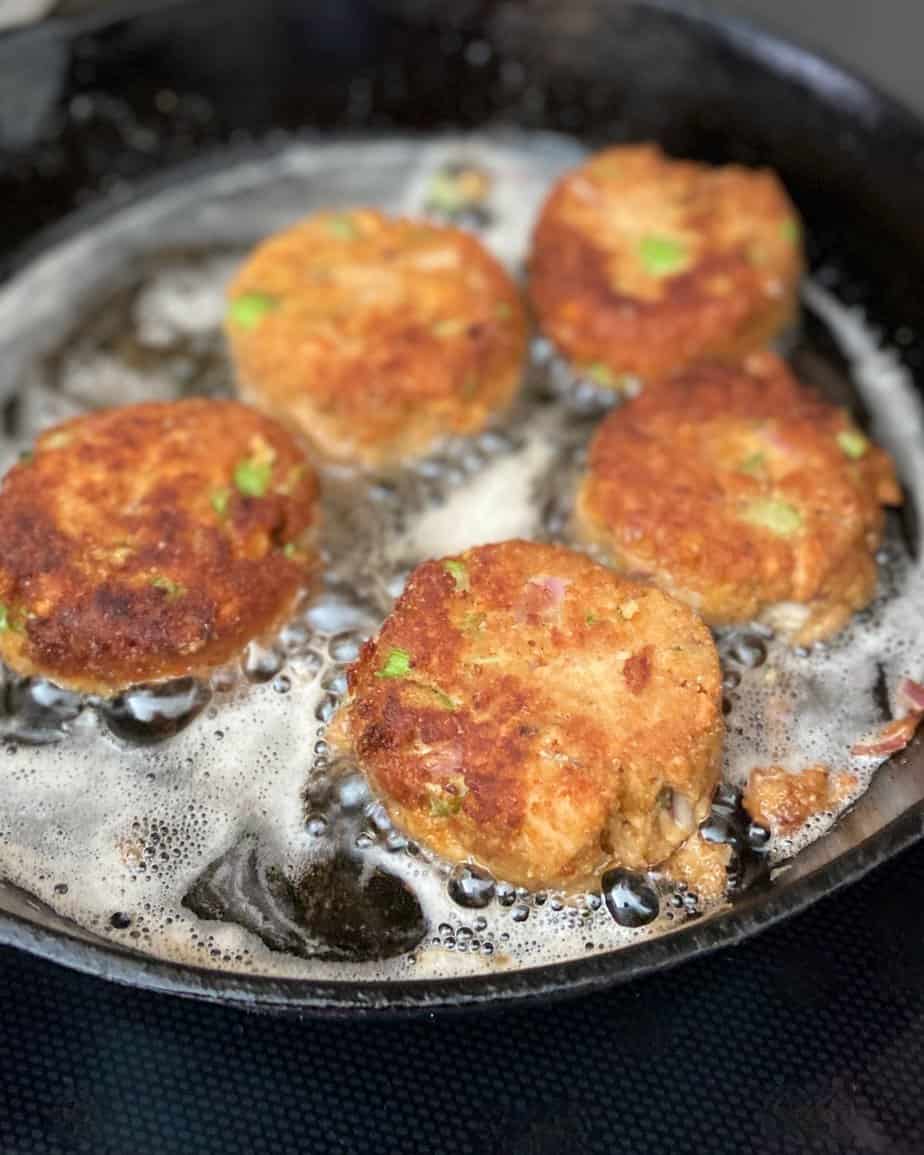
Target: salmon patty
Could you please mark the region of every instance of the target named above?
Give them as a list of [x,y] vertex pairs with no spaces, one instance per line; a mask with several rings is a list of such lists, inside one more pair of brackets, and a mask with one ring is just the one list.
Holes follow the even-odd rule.
[[689,609],[657,590],[627,581],[580,553],[549,545],[511,540],[419,566],[377,638],[367,643],[349,673],[349,696],[331,731],[332,740],[350,750],[402,829],[449,860],[475,859],[504,880],[530,887],[576,884],[615,864],[642,869],[668,858],[706,815],[719,772],[723,736],[718,655],[708,631]]
[[346,213],[322,212],[263,242],[245,263],[232,283],[226,325],[241,395],[304,433],[325,458],[375,465],[426,452],[441,437],[478,432],[510,402],[518,388],[526,343],[525,313],[516,287],[506,272],[473,236],[459,229],[385,215],[366,209]]
[[233,658],[249,640],[281,623],[305,585],[315,561],[312,543],[319,517],[317,480],[295,439],[272,420],[236,402],[194,399],[168,403],[149,403],[101,411],[66,422],[40,435],[32,454],[11,469],[0,488],[0,655],[17,673],[41,676],[73,689],[110,695],[133,684],[199,672]]
[[598,153],[560,180],[546,201],[534,232],[528,291],[541,329],[578,370],[602,386],[620,389],[641,380],[646,382],[703,359],[733,360],[763,347],[794,320],[803,263],[799,222],[794,208],[775,173],[736,166],[714,167],[666,157],[655,145],[613,147]]
[[901,493],[890,458],[863,435],[844,410],[828,404],[797,381],[778,357],[766,353],[752,355],[740,369],[700,365],[653,387],[604,419],[591,444],[588,468],[577,498],[577,530],[583,538],[600,544],[618,570],[648,577],[698,610],[712,625],[750,620],[785,602],[788,612],[773,615],[795,642],[805,645],[834,633],[873,596],[876,584],[875,552],[883,535],[883,505],[901,504]]

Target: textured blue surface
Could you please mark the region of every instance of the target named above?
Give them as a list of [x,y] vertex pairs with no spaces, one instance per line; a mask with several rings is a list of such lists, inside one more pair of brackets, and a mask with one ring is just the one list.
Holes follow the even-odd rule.
[[924,916],[924,845],[881,867],[870,878],[741,947],[601,996],[512,1012],[376,1023],[270,1019],[112,986],[9,951],[0,953],[0,1151],[5,1155],[160,1153],[415,1152],[539,1155],[579,1152],[633,1153],[814,1152],[836,1155],[910,1155],[924,1150]]

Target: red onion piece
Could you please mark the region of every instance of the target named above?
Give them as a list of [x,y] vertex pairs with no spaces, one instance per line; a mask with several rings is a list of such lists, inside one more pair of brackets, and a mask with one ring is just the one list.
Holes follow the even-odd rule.
[[909,712],[924,712],[924,685],[905,676],[899,681],[897,692],[897,698],[900,704],[906,707]]
[[913,737],[922,716],[922,712],[912,712],[902,718],[889,723],[880,732],[868,736],[852,746],[850,751],[853,755],[874,757],[894,753],[906,747]]

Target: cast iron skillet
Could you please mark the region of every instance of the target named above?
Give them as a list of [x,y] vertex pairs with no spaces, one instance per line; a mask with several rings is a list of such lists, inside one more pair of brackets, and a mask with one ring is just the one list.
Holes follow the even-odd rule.
[[[262,6],[245,0],[172,0],[156,4],[108,5],[101,17],[51,23],[0,39],[0,267],[6,273],[48,241],[133,196],[137,182],[175,179],[174,166],[279,132],[436,130],[502,123],[574,133],[589,144],[656,137],[671,151],[710,160],[767,163],[779,170],[806,220],[812,266],[827,269],[841,299],[862,304],[916,372],[924,367],[924,217],[924,126],[868,84],[828,62],[746,25],[709,16],[690,4],[597,0],[346,0],[326,5],[284,0]],[[739,941],[859,876],[924,833],[924,743],[919,741],[883,769],[856,808],[771,884],[745,892],[728,912],[687,924],[674,933],[604,956],[496,976],[394,983],[339,983],[245,977],[154,961],[84,931],[0,881],[0,941],[119,982],[263,1010],[337,1014],[379,1013],[515,1002],[597,989]]]

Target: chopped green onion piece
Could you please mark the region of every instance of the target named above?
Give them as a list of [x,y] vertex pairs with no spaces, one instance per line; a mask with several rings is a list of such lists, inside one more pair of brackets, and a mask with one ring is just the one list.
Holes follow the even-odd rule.
[[450,559],[443,562],[443,567],[453,578],[457,591],[466,591],[469,587],[469,581],[467,567],[461,562]]
[[466,330],[468,326],[468,322],[458,318],[450,318],[437,321],[431,326],[433,334],[439,337],[449,337],[460,334]]
[[801,227],[799,221],[793,218],[788,218],[780,224],[780,231],[783,238],[795,245],[799,243],[801,239]]
[[646,271],[656,277],[668,276],[681,270],[688,262],[688,254],[684,242],[672,237],[661,235],[649,235],[642,238],[639,247],[639,254]]
[[260,498],[265,495],[271,479],[272,465],[270,461],[251,459],[246,459],[238,463],[234,473],[234,482],[239,491],[246,496]]
[[442,786],[436,783],[426,783],[425,788],[429,796],[430,816],[444,818],[454,816],[461,811],[464,799],[468,792],[467,788],[461,776],[455,776],[447,786]]
[[462,798],[457,795],[444,795],[431,792],[430,801],[430,817],[445,818],[458,814],[462,805]]
[[442,707],[448,710],[453,711],[458,708],[458,703],[448,695],[441,691],[434,688],[433,692]]
[[354,239],[357,234],[356,226],[349,216],[336,216],[329,218],[326,222],[326,227],[331,234],[339,239],[348,240]]
[[229,307],[228,314],[230,322],[240,328],[247,330],[253,330],[258,326],[266,315],[276,309],[279,304],[278,299],[267,294],[255,292],[243,294],[232,301]]
[[638,392],[639,382],[636,377],[628,373],[616,374],[604,362],[594,362],[578,368],[578,372],[601,387],[617,390],[633,397]]
[[151,579],[150,584],[155,588],[162,590],[166,593],[168,600],[172,601],[182,597],[187,593],[186,588],[182,585],[163,575],[158,575]]
[[765,465],[766,458],[763,452],[758,451],[751,454],[742,461],[739,467],[740,472],[753,476],[757,476],[762,473]]
[[298,548],[295,543],[291,542],[285,544],[283,551],[284,556],[289,559],[294,558],[298,553]]
[[837,443],[844,454],[851,459],[856,460],[862,458],[869,448],[869,441],[861,432],[853,430],[843,430],[837,434]]
[[382,667],[375,675],[380,678],[399,678],[407,676],[411,667],[411,656],[407,651],[399,648],[391,648]]
[[597,620],[595,615],[592,613],[588,613],[585,618],[586,624],[591,625]]
[[25,633],[25,619],[35,617],[34,613],[26,613],[16,610],[0,602],[0,632],[11,631],[18,633]]
[[748,503],[741,515],[742,519],[753,525],[764,528],[779,536],[789,536],[801,528],[803,521],[800,511],[789,503],[779,500],[767,498],[758,498]]
[[462,182],[455,174],[444,172],[436,172],[430,181],[426,197],[427,208],[438,210],[450,214],[457,212],[466,206],[470,199],[466,194]]
[[616,377],[607,365],[601,362],[595,362],[586,366],[584,371],[587,377],[599,385],[611,388],[616,386]]
[[230,489],[226,487],[222,487],[213,491],[210,497],[210,503],[212,508],[217,515],[222,518],[226,516],[231,495]]

